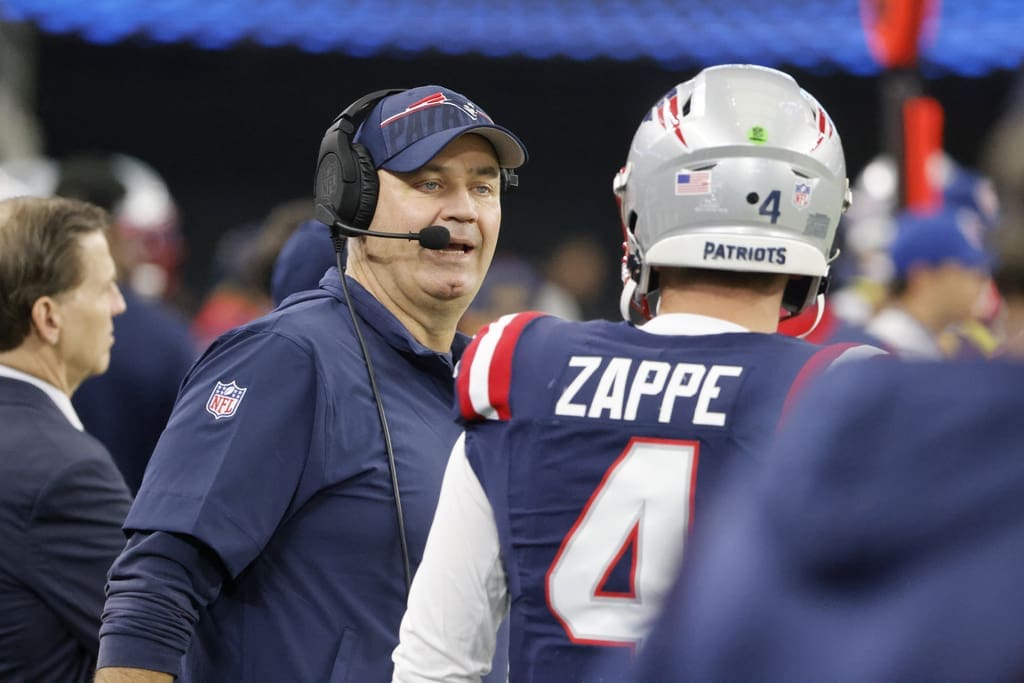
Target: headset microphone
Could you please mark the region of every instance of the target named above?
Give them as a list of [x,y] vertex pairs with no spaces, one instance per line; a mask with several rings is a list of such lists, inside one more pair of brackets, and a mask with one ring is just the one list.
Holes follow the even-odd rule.
[[399,233],[378,232],[356,227],[345,223],[325,207],[319,205],[316,210],[316,219],[331,226],[332,235],[337,232],[339,237],[368,236],[395,239],[406,239],[412,241],[418,241],[422,247],[433,250],[441,250],[446,248],[451,241],[450,232],[447,228],[439,225],[431,225],[417,232]]
[[432,225],[418,232],[400,233],[393,233],[372,231],[339,224],[338,228],[341,233],[347,237],[356,236],[369,236],[385,238],[402,239],[419,242],[422,247],[433,250],[441,250],[447,247],[450,242],[450,233],[448,229],[439,225]]

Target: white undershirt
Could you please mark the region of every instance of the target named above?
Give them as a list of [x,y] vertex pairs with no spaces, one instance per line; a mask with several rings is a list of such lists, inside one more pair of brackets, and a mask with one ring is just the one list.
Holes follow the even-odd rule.
[[735,323],[717,318],[694,314],[682,313],[665,313],[655,317],[638,327],[641,331],[658,335],[682,335],[693,336],[726,333],[744,333],[750,330]]
[[500,556],[498,534],[491,506],[465,455],[464,438],[462,434],[453,448],[443,481],[438,505],[423,556],[412,585],[407,610],[400,626],[400,642],[393,654],[394,668],[393,681],[403,683],[441,681],[454,683],[477,682],[489,671],[495,649],[496,631],[508,608],[507,582]]
[[68,396],[53,385],[45,381],[16,369],[0,364],[0,376],[28,383],[42,390],[53,402],[75,428],[80,431],[85,430]]

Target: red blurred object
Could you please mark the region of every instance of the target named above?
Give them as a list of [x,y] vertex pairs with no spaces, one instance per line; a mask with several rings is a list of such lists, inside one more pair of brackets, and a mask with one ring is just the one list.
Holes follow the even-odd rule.
[[[786,316],[781,319],[778,328],[778,333],[792,337],[803,338],[812,343],[821,344],[830,343],[836,323],[836,319],[826,301],[823,302],[819,300],[796,316],[789,316],[784,311],[780,311],[780,316]],[[815,327],[815,322],[818,316],[818,306],[824,306],[821,317]]]
[[919,54],[922,34],[926,31],[928,21],[937,15],[940,0],[861,0],[860,6],[862,23],[868,40],[869,49],[877,62],[887,69],[909,68],[916,65]]
[[191,330],[201,349],[205,348],[222,334],[230,330],[245,324],[269,312],[272,307],[270,301],[255,301],[249,293],[234,289],[228,285],[217,289],[208,296],[192,321]]
[[944,111],[939,101],[931,97],[921,96],[907,99],[903,106],[904,161],[905,208],[921,212],[930,212],[939,209],[942,203],[942,192],[938,185],[933,167],[941,157],[943,146]]

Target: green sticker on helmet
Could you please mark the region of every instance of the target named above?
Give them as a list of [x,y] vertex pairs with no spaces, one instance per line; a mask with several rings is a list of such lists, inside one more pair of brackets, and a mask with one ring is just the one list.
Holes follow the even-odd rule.
[[748,133],[748,140],[755,144],[763,144],[767,142],[767,132],[762,126],[753,126]]

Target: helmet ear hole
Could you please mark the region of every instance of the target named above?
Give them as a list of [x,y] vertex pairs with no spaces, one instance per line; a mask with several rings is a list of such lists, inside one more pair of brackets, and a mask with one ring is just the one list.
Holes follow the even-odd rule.
[[799,313],[806,308],[811,298],[812,281],[816,278],[802,276],[800,277],[791,277],[786,286],[784,291],[782,305],[783,309],[788,313],[795,315]]
[[639,245],[635,239],[635,231],[638,220],[638,214],[634,211],[630,211],[627,217],[626,224],[626,236],[625,234],[627,252],[625,264],[630,277],[635,282],[639,284],[642,280],[643,268],[642,257],[639,251]]
[[827,293],[829,280],[828,276],[815,277],[809,276],[795,276],[790,278],[784,291],[782,306],[784,310],[793,315],[798,314],[810,306],[816,299],[818,295]]

